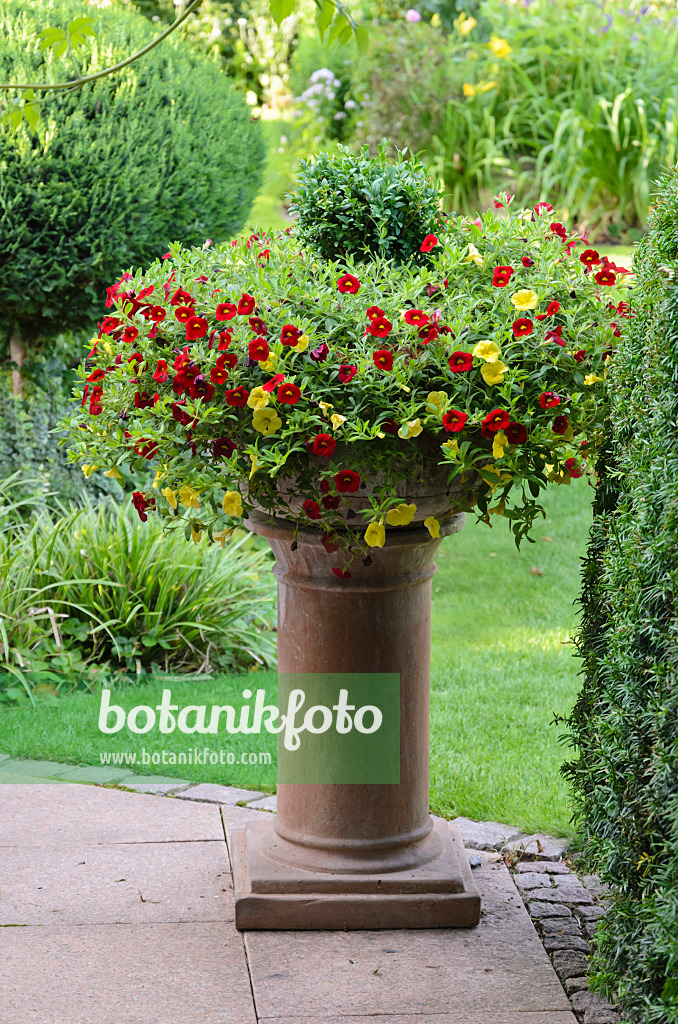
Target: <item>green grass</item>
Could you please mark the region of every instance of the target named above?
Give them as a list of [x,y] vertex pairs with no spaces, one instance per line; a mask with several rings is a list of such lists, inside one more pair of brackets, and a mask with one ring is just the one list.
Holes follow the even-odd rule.
[[[517,552],[504,522],[495,520],[492,530],[470,518],[465,530],[444,542],[438,558],[439,572],[433,583],[431,800],[433,809],[449,817],[459,814],[567,835],[570,815],[567,790],[558,770],[567,751],[558,742],[560,728],[552,724],[554,712],[565,713],[576,699],[578,666],[566,641],[577,622],[573,604],[578,592],[579,557],[583,554],[590,517],[591,489],[582,479],[568,487],[551,488],[546,497],[547,518],[535,531],[536,542]],[[0,710],[0,749],[11,755],[99,765],[99,751],[140,751],[152,742],[127,731],[104,738],[98,731],[99,698],[79,692],[51,707]],[[275,673],[258,672],[242,675],[207,678],[156,677],[152,682],[117,691],[112,700],[127,709],[139,704],[157,705],[165,687],[171,689],[174,704],[239,704],[244,687],[261,687],[275,700]],[[138,765],[138,771],[268,790],[275,786],[274,766]],[[152,750],[177,753],[207,746],[240,752],[274,751],[273,736],[229,736],[228,741],[176,732],[160,739],[154,730]]]

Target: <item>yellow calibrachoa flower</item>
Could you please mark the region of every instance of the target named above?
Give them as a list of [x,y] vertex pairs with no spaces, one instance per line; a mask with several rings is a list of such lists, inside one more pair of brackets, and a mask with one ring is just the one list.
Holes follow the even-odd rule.
[[428,393],[425,407],[427,412],[442,417],[447,405],[448,399],[447,393],[440,391],[433,391]]
[[271,352],[267,360],[258,362],[259,367],[266,372],[272,373],[275,372],[279,359],[275,353]]
[[184,484],[179,491],[179,500],[184,507],[198,509],[201,507],[198,498],[198,492],[188,484]]
[[307,348],[309,344],[309,338],[307,334],[303,334],[295,346],[292,346],[292,350],[296,352],[304,352]]
[[282,425],[282,420],[274,409],[263,408],[255,410],[253,417],[253,425],[254,429],[266,436],[273,435]]
[[92,464],[90,465],[83,465],[82,470],[86,478],[89,478],[99,467],[96,465]]
[[243,510],[241,494],[237,491],[229,491],[225,492],[222,502],[222,507],[225,514],[234,517],[241,517]]
[[123,476],[115,466],[104,472],[104,476],[113,479],[121,481],[123,478]]
[[529,289],[522,289],[511,296],[511,302],[517,310],[526,311],[534,309],[538,304],[538,297],[536,293]]
[[504,453],[504,449],[508,444],[508,440],[506,434],[501,430],[494,433],[492,452],[493,458],[498,459],[502,457]]
[[199,543],[202,537],[202,530],[196,527],[192,523],[191,528],[191,538],[194,544]]
[[440,522],[435,517],[431,516],[424,519],[424,525],[428,530],[432,538],[436,539],[440,537]]
[[489,81],[482,80],[474,85],[467,83],[463,83],[463,93],[466,98],[472,98],[477,95],[481,95],[495,88],[497,84],[495,80]]
[[449,454],[456,456],[460,455],[459,454],[459,447],[457,439],[450,439],[442,444],[441,448]]
[[486,362],[481,368],[481,374],[486,384],[491,385],[502,384],[504,376],[509,367],[500,361]]
[[385,528],[382,522],[376,523],[372,522],[367,528],[365,532],[364,537],[366,544],[371,547],[383,547],[386,539]]
[[346,421],[346,417],[336,413],[329,418],[335,431],[337,429],[344,423]]
[[256,454],[250,455],[251,463],[251,468],[249,476],[250,480],[258,468],[258,460]]
[[408,421],[399,428],[398,432],[398,436],[404,439],[416,437],[422,433],[423,429],[419,418],[411,421]]
[[160,491],[161,495],[165,498],[169,505],[176,511],[178,504],[175,492],[171,488],[167,487]]
[[505,39],[496,36],[492,36],[487,44],[495,56],[500,59],[507,59],[512,52],[512,48]]
[[265,392],[261,386],[253,388],[247,400],[247,405],[255,411],[259,411],[264,409],[269,405],[270,399],[269,393]]
[[389,510],[386,516],[386,521],[389,526],[405,526],[410,524],[413,520],[417,505],[401,503],[396,507]]
[[222,548],[226,547],[225,546],[225,538],[234,532],[231,528],[227,528],[221,531],[214,531],[212,535],[213,540],[221,544]]
[[328,402],[320,401],[318,404],[322,411],[324,416],[327,417],[330,409],[334,408],[333,404]]
[[486,340],[478,343],[472,352],[473,357],[477,358],[481,358],[488,362],[497,362],[501,353],[499,346],[494,341]]
[[585,376],[584,383],[588,386],[592,385],[598,382],[602,382],[604,379],[594,372]]
[[480,267],[484,264],[484,258],[477,248],[473,244],[469,244],[468,249],[468,253],[465,258],[465,262],[473,262]]
[[477,24],[476,18],[468,17],[462,12],[454,22],[454,26],[461,35],[467,35]]
[[166,471],[162,469],[158,468],[156,471],[155,477],[152,484],[153,489],[158,489],[161,482],[166,475]]

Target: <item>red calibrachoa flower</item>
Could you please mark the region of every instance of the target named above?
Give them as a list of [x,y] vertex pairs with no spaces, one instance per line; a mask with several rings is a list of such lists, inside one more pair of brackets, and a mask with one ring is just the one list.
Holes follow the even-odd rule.
[[577,363],[581,363],[585,359],[586,355],[586,350],[579,350],[573,353],[573,357]]
[[314,455],[323,456],[328,458],[331,457],[335,449],[336,443],[335,439],[330,435],[326,433],[321,433],[316,435],[312,442],[312,450]]
[[322,505],[327,510],[334,510],[338,509],[341,503],[341,499],[340,495],[336,495],[326,494],[322,499]]
[[216,459],[228,459],[233,453],[237,449],[237,445],[228,437],[221,437],[213,440],[213,457]]
[[269,347],[266,341],[263,337],[258,337],[249,342],[248,353],[250,359],[257,361],[266,361],[269,357],[270,352]]
[[287,324],[282,327],[280,338],[281,341],[284,346],[295,346],[303,335],[303,331],[292,324]]
[[344,294],[346,293],[355,294],[361,289],[361,284],[357,277],[349,273],[347,273],[337,280],[337,287],[340,293]]
[[215,313],[215,317],[217,321],[228,321],[234,318],[238,313],[237,306],[233,303],[229,302],[225,302],[217,305]]
[[357,366],[350,364],[341,364],[339,368],[338,375],[339,381],[343,383],[349,383],[355,376],[357,372]]
[[490,433],[494,433],[500,430],[504,430],[508,427],[510,420],[509,413],[504,410],[496,409],[491,412],[482,420],[481,425],[484,430]]
[[341,579],[347,580],[352,578],[351,572],[347,570],[343,570],[337,567],[332,567],[332,573],[337,577]]
[[149,508],[155,507],[155,498],[149,497],[144,492],[134,491],[132,498],[132,503],[138,514],[141,521],[146,522],[148,518],[146,513]]
[[560,304],[557,300],[553,300],[548,304],[546,311],[546,316],[549,317],[553,316],[560,311]]
[[420,338],[422,345],[427,345],[438,337],[439,331],[435,325],[428,325],[418,331],[418,337]]
[[454,373],[467,372],[471,370],[473,366],[473,357],[470,352],[458,351],[451,354],[448,362],[450,371]]
[[95,383],[105,378],[106,374],[105,370],[101,368],[93,370],[87,377],[85,381]]
[[553,222],[550,226],[551,233],[558,237],[563,241],[567,241],[567,232],[562,223],[558,222]]
[[169,303],[173,306],[187,305],[194,306],[195,302],[194,298],[187,292],[181,289],[177,289],[172,296]]
[[392,329],[392,324],[388,319],[380,315],[372,318],[368,327],[365,333],[375,337],[384,338],[389,334]]
[[564,466],[572,478],[577,479],[583,475],[583,471],[577,462],[574,458],[569,458],[564,462]]
[[195,309],[193,306],[183,305],[175,308],[175,318],[181,323],[187,323],[195,314]]
[[267,332],[267,326],[259,316],[249,318],[248,323],[257,336],[266,336]]
[[512,329],[514,335],[516,338],[529,336],[533,332],[534,326],[533,321],[527,317],[522,317],[513,322]]
[[421,244],[420,249],[421,252],[427,253],[440,244],[438,238],[433,234],[428,234],[424,239]]
[[217,347],[217,351],[221,352],[227,350],[233,338],[232,329],[219,332],[219,341]]
[[390,417],[382,422],[379,426],[381,431],[389,435],[396,435],[399,429],[399,423]]
[[566,415],[560,415],[555,417],[552,427],[552,432],[558,435],[563,435],[566,433],[568,426],[568,420]]
[[562,325],[558,325],[557,327],[547,330],[545,334],[545,342],[552,342],[564,348],[566,344],[562,337],[562,333],[563,329]]
[[186,332],[186,339],[189,340],[201,339],[207,335],[208,327],[208,321],[202,317],[197,317],[193,316],[187,321],[185,326]]
[[122,339],[123,343],[130,344],[135,341],[139,333],[137,328],[132,326],[127,326],[123,332]]
[[211,383],[215,385],[221,385],[225,383],[229,376],[229,370],[218,360],[216,366],[211,369],[210,378]]
[[442,423],[446,432],[460,432],[463,428],[468,418],[468,414],[460,410],[452,409],[443,414]]
[[373,319],[379,317],[383,317],[384,313],[384,310],[377,306],[372,306],[367,309],[366,314],[369,319]]
[[146,438],[141,438],[134,443],[134,450],[139,456],[149,460],[153,458],[158,451],[158,447],[156,443]]
[[160,322],[164,320],[166,316],[166,312],[163,306],[156,305],[150,307],[148,316],[150,320],[156,323]]
[[605,266],[602,270],[595,274],[595,280],[598,285],[605,286],[613,286],[616,281],[616,276],[613,270]]
[[511,421],[504,430],[506,436],[509,443],[515,445],[521,445],[525,443],[527,439],[527,431],[525,426]]
[[404,317],[405,322],[409,325],[413,325],[419,327],[425,326],[429,321],[429,316],[419,309],[410,309],[405,312]]
[[521,260],[522,266],[526,268],[529,268],[534,265],[534,261],[531,257],[527,256],[523,256]]
[[319,504],[315,500],[307,499],[304,502],[302,508],[310,520],[319,520],[321,517],[321,512]]
[[508,284],[514,272],[513,266],[497,266],[493,272],[492,285],[495,287],[506,287]]
[[197,425],[197,419],[188,414],[183,407],[185,406],[185,400],[182,400],[171,405],[171,412],[174,419],[182,425],[186,427],[192,427]]
[[543,410],[544,409],[555,407],[561,404],[561,399],[557,394],[551,391],[543,392],[539,397],[539,403]]
[[249,392],[244,386],[240,385],[238,388],[231,390],[224,391],[224,397],[227,404],[232,407],[244,407],[246,404],[249,397]]
[[245,293],[243,293],[237,305],[237,313],[240,315],[246,315],[248,316],[254,312],[256,307],[256,300],[251,296]]
[[148,408],[154,405],[153,397],[146,391],[139,391],[135,393],[133,401],[135,408],[140,409]]
[[100,332],[99,337],[103,334],[109,334],[117,328],[121,326],[122,322],[118,317],[110,316],[105,317],[100,326]]
[[190,389],[190,396],[195,399],[202,399],[206,402],[211,400],[214,396],[215,392],[215,387],[210,383],[206,379],[202,374],[198,374],[194,379]]
[[537,216],[541,216],[542,209],[545,213],[549,213],[553,211],[553,208],[551,204],[547,202],[540,202],[534,207],[534,211]]
[[280,373],[275,375],[266,383],[262,386],[262,390],[268,393],[272,393],[284,380],[284,374]]
[[279,385],[277,392],[278,401],[283,404],[288,404],[293,405],[297,404],[301,394],[300,388],[291,382],[287,382]]
[[342,546],[339,538],[336,533],[330,532],[325,532],[321,538],[321,542],[327,553],[334,553]]
[[375,366],[381,370],[388,371],[392,370],[394,358],[391,352],[387,350],[378,350],[373,353],[373,361]]
[[100,400],[103,393],[103,389],[97,385],[92,390],[90,397],[89,411],[92,416],[100,415],[103,411],[103,406]]
[[601,261],[599,253],[595,250],[589,248],[580,254],[579,261],[588,268],[598,265]]
[[234,369],[238,364],[238,358],[236,354],[231,352],[223,353],[218,357],[217,364],[225,366],[229,369]]
[[357,491],[360,485],[360,477],[358,473],[353,470],[347,469],[336,473],[334,479],[337,491],[341,493],[352,493]]

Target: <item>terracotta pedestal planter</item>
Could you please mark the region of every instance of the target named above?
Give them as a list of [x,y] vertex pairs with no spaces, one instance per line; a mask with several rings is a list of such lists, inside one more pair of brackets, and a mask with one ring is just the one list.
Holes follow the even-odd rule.
[[[439,544],[425,529],[388,530],[385,547],[371,550],[372,566],[366,567],[356,558],[350,581],[332,577],[331,566],[341,561],[324,550],[319,530],[301,532],[296,550],[290,550],[294,532],[286,522],[257,515],[248,521],[249,529],[266,537],[275,553],[279,600],[278,623],[280,673],[398,673],[400,677],[400,783],[396,785],[278,785],[278,814],[268,823],[250,823],[230,836],[236,891],[236,926],[240,929],[332,929],[471,926],[479,921],[480,899],[473,883],[460,836],[446,823],[429,815],[429,682],[431,579],[436,570],[433,559]],[[448,519],[441,532],[445,535],[463,528],[464,514]]]

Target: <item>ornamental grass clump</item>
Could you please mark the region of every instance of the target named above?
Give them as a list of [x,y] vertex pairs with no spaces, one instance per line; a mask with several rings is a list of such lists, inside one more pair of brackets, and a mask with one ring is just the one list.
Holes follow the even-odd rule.
[[[417,241],[428,262],[327,260],[303,244],[294,228],[276,237],[253,235],[216,248],[184,249],[178,244],[146,270],[125,275],[109,289],[108,310],[81,371],[80,414],[71,417],[72,456],[114,477],[122,464],[157,467],[154,489],[134,495],[141,518],[158,509],[169,527],[181,526],[197,542],[205,532],[218,540],[254,508],[323,531],[328,552],[344,549],[343,566],[332,566],[337,574],[350,572],[351,559],[383,544],[386,528],[424,524],[438,537],[441,518],[474,505],[487,524],[495,514],[508,520],[518,543],[541,509],[536,499],[547,482],[567,483],[584,472],[599,442],[606,410],[604,377],[624,305],[611,302],[611,287],[625,274],[553,220],[547,203],[527,211],[513,209],[510,197],[502,196],[477,223],[455,217]],[[433,499],[418,506],[416,493],[428,493]]]

